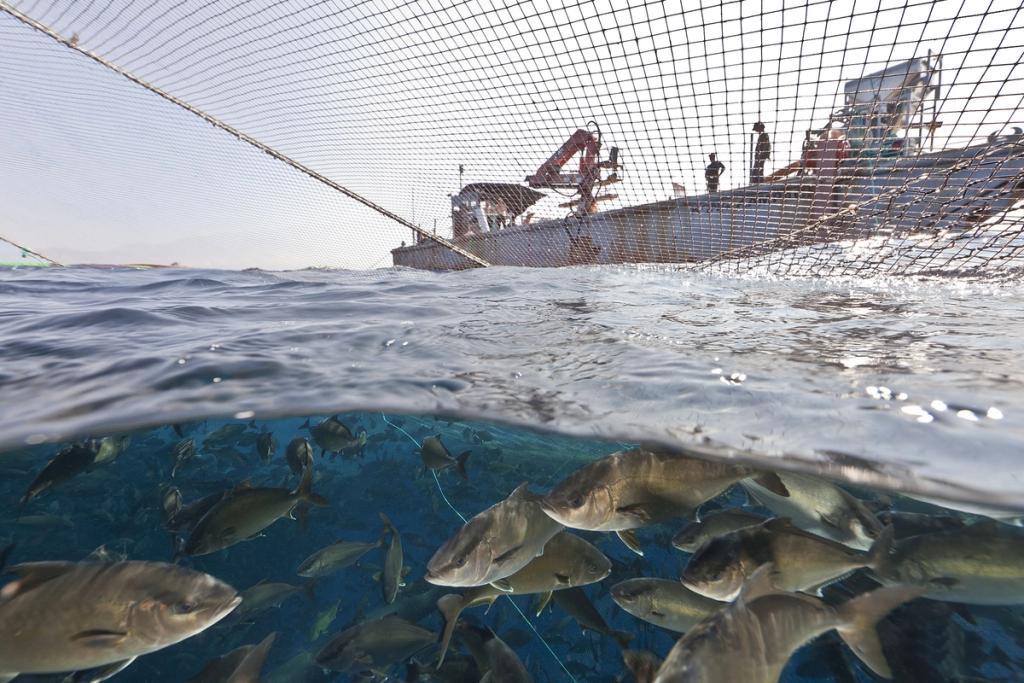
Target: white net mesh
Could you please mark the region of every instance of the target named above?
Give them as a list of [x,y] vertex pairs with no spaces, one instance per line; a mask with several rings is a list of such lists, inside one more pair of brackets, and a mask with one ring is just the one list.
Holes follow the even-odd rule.
[[[0,2],[0,97],[6,121],[0,143],[9,173],[0,198],[11,210],[2,235],[60,261],[171,262],[200,266],[351,267],[398,264],[434,269],[470,266],[453,248],[492,264],[541,265],[648,261],[698,264],[703,269],[810,273],[1011,271],[1015,264],[1024,173],[1024,140],[1012,124],[1022,120],[1024,23],[1019,2],[808,2],[803,4],[642,2],[318,2],[125,0],[74,2]],[[389,218],[296,169],[301,167],[395,215]],[[194,115],[197,111],[266,147],[261,152]],[[112,70],[118,68],[194,109],[184,110]],[[725,166],[717,182],[707,182],[710,152]]]

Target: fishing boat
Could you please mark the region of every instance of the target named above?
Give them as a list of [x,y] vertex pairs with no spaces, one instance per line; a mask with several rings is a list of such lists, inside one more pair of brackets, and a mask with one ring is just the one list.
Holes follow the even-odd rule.
[[[941,90],[941,56],[929,54],[844,83],[844,106],[830,115],[823,127],[807,131],[800,158],[768,175],[763,182],[725,191],[689,196],[680,191],[670,199],[605,211],[598,207],[616,196],[599,192],[618,181],[618,148],[602,161],[600,132],[592,127],[578,129],[524,184],[474,182],[452,196],[452,244],[490,264],[547,267],[588,264],[643,263],[685,263],[744,256],[802,245],[887,235],[939,234],[993,220],[1019,205],[1024,196],[1024,131],[1015,127],[1009,134],[995,133],[976,145],[933,150]],[[463,269],[477,264],[428,236],[392,251],[394,265],[433,270]],[[565,218],[534,221],[527,210],[545,195],[538,190],[569,188],[575,193]],[[580,158],[578,173],[563,173],[563,167],[577,154]]]

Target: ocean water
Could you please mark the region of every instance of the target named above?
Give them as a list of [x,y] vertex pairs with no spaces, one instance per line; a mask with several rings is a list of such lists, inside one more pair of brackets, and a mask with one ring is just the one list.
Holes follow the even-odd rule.
[[[265,681],[412,680],[405,659],[341,672],[301,665],[347,628],[380,616],[386,603],[375,574],[384,566],[384,548],[373,548],[356,564],[312,583],[296,572],[309,554],[338,540],[373,543],[382,538],[384,512],[400,536],[408,573],[397,596],[398,614],[435,634],[444,626],[435,601],[453,590],[424,582],[427,562],[464,522],[525,484],[542,496],[587,463],[649,442],[698,459],[838,484],[874,515],[911,512],[996,535],[1024,554],[1024,539],[1015,525],[1024,509],[1021,475],[1022,322],[1019,286],[972,281],[920,280],[829,281],[710,278],[672,269],[635,267],[534,270],[505,268],[445,274],[404,271],[296,273],[73,269],[0,271],[0,551],[13,542],[7,562],[82,561],[102,546],[105,558],[179,563],[245,590],[262,582],[286,582],[297,589],[277,606],[234,616],[178,644],[139,658],[113,681],[189,681],[211,658],[278,633],[263,671]],[[490,607],[467,608],[463,619],[489,629],[509,645],[537,681],[630,681],[614,631],[629,634],[627,648],[665,657],[680,636],[625,613],[611,598],[612,585],[639,576],[678,580],[692,556],[671,546],[672,536],[695,517],[689,512],[639,529],[640,557],[609,532],[571,530],[609,558],[610,575],[582,590],[609,627],[604,634],[586,630],[558,602],[536,617],[529,596],[501,597]],[[928,586],[932,593],[899,606],[877,626],[885,656],[898,681],[1024,680],[1024,583],[1004,578],[1005,601],[933,599],[966,579],[943,576]],[[332,415],[367,442],[336,457],[314,454],[312,489],[328,503],[276,521],[253,538],[207,555],[188,554],[168,530],[164,493],[174,486],[186,503],[251,486],[293,490],[300,481],[285,457],[286,445]],[[831,631],[792,654],[781,681],[879,681]],[[34,479],[63,448],[114,435],[131,437],[124,450],[21,502]],[[700,514],[738,508],[768,518],[778,513],[739,484],[701,505]],[[453,469],[426,471],[418,446],[436,434],[453,455],[470,451],[465,479]],[[835,606],[878,586],[878,576],[862,568],[824,589],[822,600]],[[175,467],[174,447],[194,438],[196,455]],[[277,447],[268,461],[257,455],[257,438],[272,433]],[[449,656],[467,661],[471,655],[457,636]],[[437,653],[429,644],[412,657],[427,665]],[[480,680],[478,671],[438,680]],[[62,680],[64,676],[25,676],[18,680]],[[894,554],[909,537],[901,531]]]

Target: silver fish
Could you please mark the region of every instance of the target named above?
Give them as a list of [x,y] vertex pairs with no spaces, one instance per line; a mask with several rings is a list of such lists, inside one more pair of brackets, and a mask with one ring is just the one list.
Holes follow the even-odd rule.
[[688,631],[673,647],[655,677],[655,683],[720,683],[725,682],[776,683],[790,656],[800,647],[828,631],[835,629],[858,657],[877,674],[889,679],[891,674],[875,629],[875,624],[897,606],[919,595],[919,590],[906,587],[883,588],[860,596],[836,608],[810,596],[778,592],[770,583],[771,565],[766,565],[750,582],[736,602],[726,607]]
[[106,666],[165,648],[200,633],[229,614],[241,602],[234,588],[206,574],[163,563],[130,561],[115,563],[40,562],[14,565],[7,571],[19,577],[0,588],[0,677],[21,673],[52,673],[83,670]]
[[528,491],[524,483],[502,501],[475,516],[467,523],[435,553],[427,565],[426,580],[436,585],[459,587],[468,587],[484,585],[512,575],[542,553],[545,545],[562,527],[547,515],[540,505],[539,498]]
[[750,475],[750,470],[722,462],[699,459],[675,452],[637,448],[615,453],[583,466],[557,485],[542,501],[545,512],[559,523],[571,528],[618,532],[620,537],[635,552],[642,554],[631,530],[688,514],[706,501],[720,494],[737,482]]
[[924,596],[938,600],[983,605],[1005,605],[1024,604],[1024,530],[989,520],[959,529],[915,536],[896,542],[894,550],[888,554],[874,573],[885,582],[920,586],[926,591]]
[[283,488],[252,488],[244,487],[235,489],[214,505],[195,526],[184,546],[184,552],[189,555],[197,556],[209,554],[254,537],[282,517],[290,516],[294,508],[301,502],[308,502],[322,506],[328,505],[327,500],[311,491],[312,470],[306,469],[298,487],[293,492]]
[[239,618],[247,618],[265,610],[279,606],[284,602],[302,592],[309,594],[309,585],[294,585],[286,583],[262,581],[241,592],[240,597],[242,601],[241,605],[236,612],[235,616]]
[[97,442],[94,447],[97,453],[93,464],[105,464],[113,461],[123,453],[129,446],[131,442],[131,437],[127,435],[121,436],[110,436],[104,437]]
[[289,442],[286,448],[286,460],[291,470],[294,474],[301,475],[304,470],[312,468],[313,460],[313,450],[307,439],[298,437]]
[[[882,531],[882,526],[862,502],[840,487],[823,479],[806,475],[780,472],[773,475],[770,481],[775,487],[766,486],[764,480],[759,478],[745,480],[741,483],[747,491],[763,505],[780,517],[789,518],[796,526],[860,550],[867,550]],[[779,481],[783,487],[781,491],[776,487]]]
[[710,540],[721,535],[744,528],[759,525],[765,521],[764,517],[740,510],[728,509],[713,512],[703,516],[697,521],[689,524],[679,531],[671,540],[673,547],[691,553],[695,552],[703,545]]
[[62,449],[48,462],[31,483],[20,501],[22,506],[45,491],[86,471],[93,465],[97,454],[95,449],[90,444],[73,444]]
[[196,444],[194,438],[186,438],[176,443],[172,450],[172,455],[174,459],[174,463],[172,467],[171,476],[173,478],[179,469],[193,459],[196,454]]
[[382,539],[372,543],[341,541],[322,548],[305,559],[299,566],[297,571],[298,575],[311,578],[327,576],[355,564],[365,555],[372,550],[384,546]]
[[468,479],[466,468],[466,462],[472,453],[468,450],[454,458],[441,441],[440,435],[426,437],[421,444],[420,453],[425,467],[436,472],[454,467],[463,479]]
[[256,448],[257,454],[264,463],[268,462],[273,458],[278,446],[277,441],[273,434],[269,432],[261,432],[258,437],[256,444]]
[[348,450],[362,448],[367,442],[367,433],[363,429],[358,435],[354,434],[348,426],[341,422],[337,415],[324,420],[313,427],[308,419],[300,427],[308,430],[316,443],[322,449],[321,456],[329,453],[336,454]]
[[709,598],[728,601],[733,599],[758,568],[770,562],[774,568],[773,582],[779,589],[792,592],[816,590],[862,567],[875,568],[882,563],[892,541],[892,529],[886,529],[869,552],[860,551],[795,527],[786,519],[774,519],[757,526],[741,529],[715,538],[700,548],[690,559],[683,573],[682,583],[692,590]]
[[404,559],[401,536],[385,513],[380,513],[380,517],[384,525],[384,533],[390,533],[391,537],[385,555],[384,566],[380,576],[384,600],[387,605],[395,601],[400,587],[404,586],[403,578],[406,573],[404,566]]
[[578,536],[564,532],[556,535],[547,543],[542,554],[532,560],[519,571],[492,584],[472,588],[461,595],[451,594],[443,596],[437,601],[437,606],[447,624],[442,634],[439,662],[443,662],[452,635],[462,611],[477,605],[493,603],[501,594],[518,595],[545,594],[545,603],[553,593],[602,581],[611,571],[611,564],[607,557],[591,544]]
[[692,591],[677,581],[655,578],[640,577],[626,580],[614,585],[610,590],[613,601],[621,608],[630,614],[644,621],[669,630],[684,633],[694,626],[726,606],[726,603],[710,599]]
[[396,663],[406,659],[432,644],[436,638],[435,633],[394,616],[388,616],[378,620],[362,622],[343,631],[329,641],[315,656],[315,663],[324,669],[355,672],[367,670],[385,670]]

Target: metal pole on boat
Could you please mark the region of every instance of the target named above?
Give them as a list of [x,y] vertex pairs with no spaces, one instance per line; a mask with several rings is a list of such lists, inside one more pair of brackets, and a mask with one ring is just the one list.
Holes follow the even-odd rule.
[[748,185],[752,185],[752,175],[754,164],[754,134],[752,131],[749,135],[749,143],[750,147],[748,163]]

